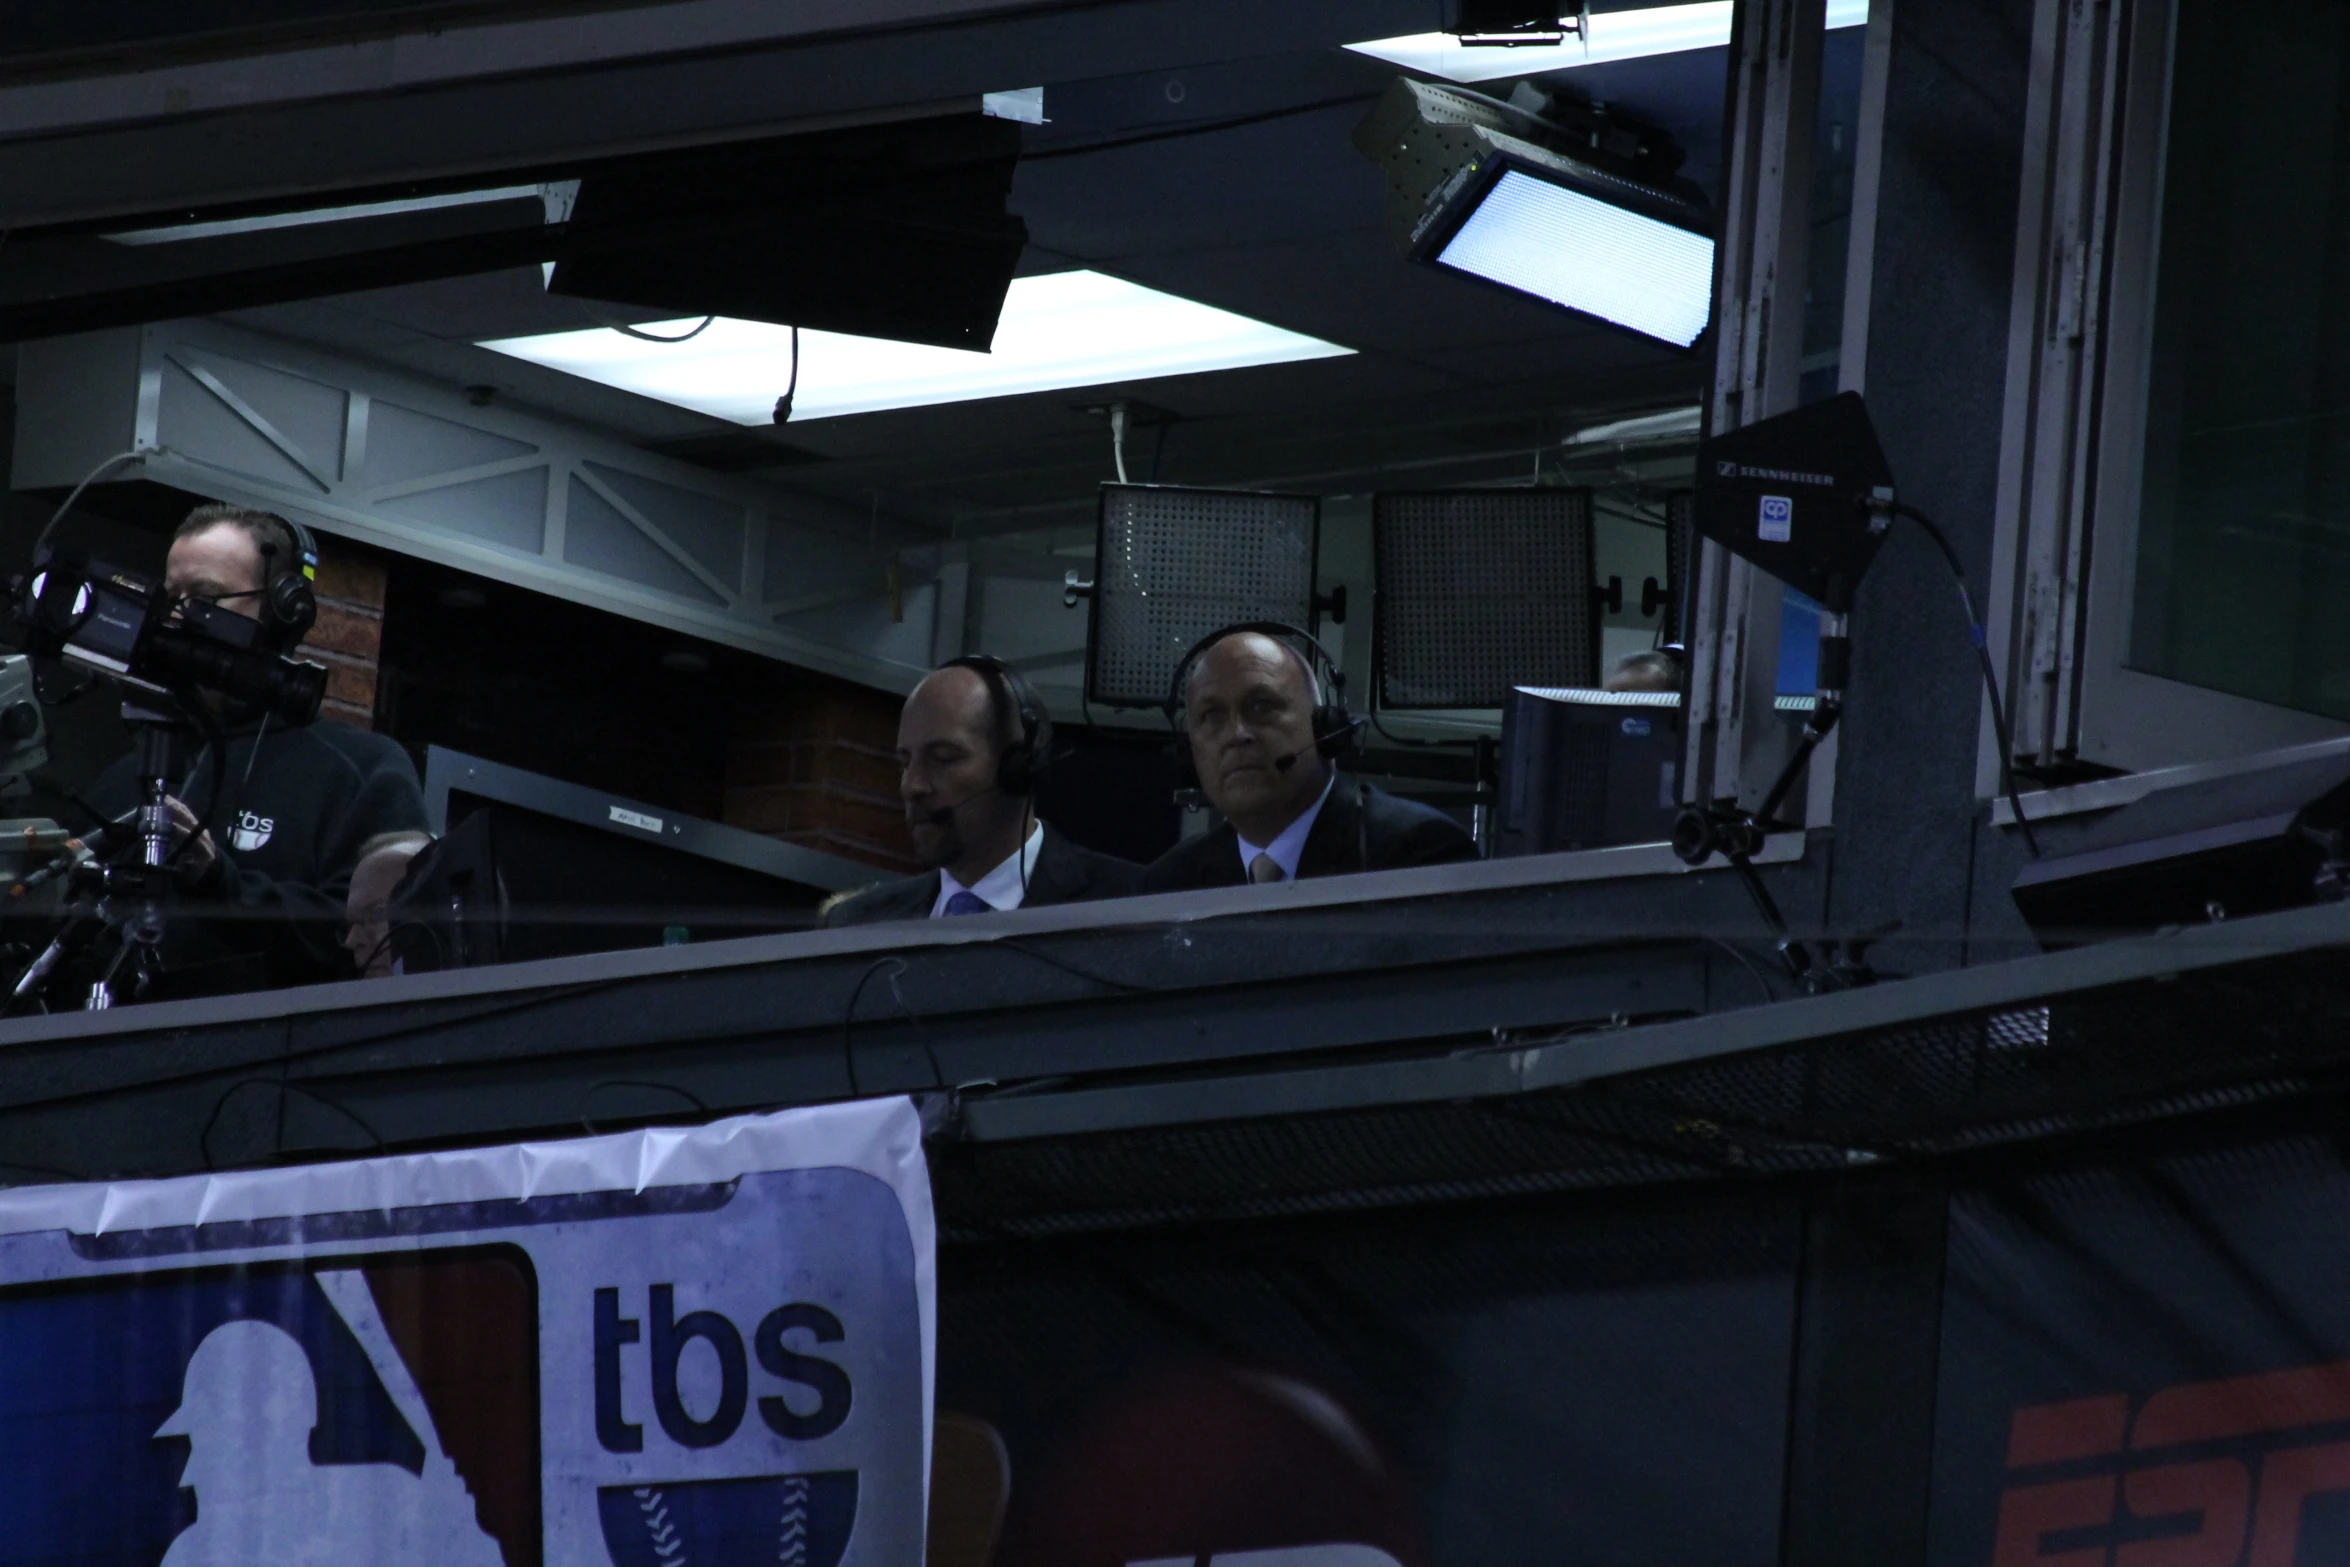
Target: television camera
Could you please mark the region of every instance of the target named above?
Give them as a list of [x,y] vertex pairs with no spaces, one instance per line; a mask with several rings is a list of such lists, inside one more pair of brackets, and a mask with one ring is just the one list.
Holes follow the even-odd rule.
[[285,656],[279,628],[203,599],[174,596],[161,583],[69,550],[42,550],[30,571],[10,578],[0,638],[34,659],[51,658],[82,668],[122,689],[124,717],[138,740],[138,804],[126,817],[66,843],[47,864],[18,880],[11,898],[56,879],[67,884],[62,926],[19,976],[6,1005],[14,1006],[44,989],[72,954],[111,932],[119,946],[86,995],[87,1008],[110,1007],[121,970],[131,966],[135,993],[144,993],[152,979],[183,848],[209,824],[200,820],[176,848],[170,803],[175,744],[192,730],[213,739],[212,805],[221,797],[219,720],[208,696],[290,728],[316,719],[328,676],[323,666]]

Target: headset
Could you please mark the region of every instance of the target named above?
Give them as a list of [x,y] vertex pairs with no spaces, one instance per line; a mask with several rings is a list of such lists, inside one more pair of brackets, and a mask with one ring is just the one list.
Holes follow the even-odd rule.
[[[1308,631],[1286,622],[1243,621],[1221,627],[1196,641],[1174,667],[1164,711],[1174,735],[1179,790],[1196,790],[1201,786],[1184,722],[1184,687],[1193,665],[1215,644],[1235,634],[1258,633],[1274,639],[1301,664],[1317,697],[1311,720],[1314,752],[1339,767],[1354,757],[1364,721],[1349,714],[1344,698],[1345,675],[1326,647]],[[1314,659],[1298,649],[1300,642],[1311,648],[1327,675],[1326,687]],[[1274,764],[1284,770],[1299,758],[1294,753]]]
[[1012,797],[1032,797],[1052,761],[1053,726],[1049,715],[1030,684],[1004,661],[985,654],[970,654],[945,661],[939,668],[965,668],[979,673],[987,683],[999,718],[1006,707],[1018,716],[1022,737],[1000,753],[994,788]]
[[[278,513],[251,509],[242,514],[259,519],[286,542],[260,541],[265,586],[259,596],[257,619],[261,621],[271,648],[282,653],[292,650],[315,624],[318,608],[314,586],[320,558],[315,538],[305,525]],[[280,565],[280,556],[290,551],[294,561],[291,566]]]

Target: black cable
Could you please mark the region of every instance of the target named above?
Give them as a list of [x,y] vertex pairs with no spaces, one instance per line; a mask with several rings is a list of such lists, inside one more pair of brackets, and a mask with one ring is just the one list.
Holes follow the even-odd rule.
[[1369,721],[1373,729],[1383,737],[1395,745],[1410,748],[1435,748],[1462,747],[1475,748],[1479,743],[1478,737],[1467,737],[1456,739],[1418,739],[1396,735],[1387,729],[1380,718],[1378,708],[1373,708]]
[[1023,163],[1085,155],[1175,139],[1236,129],[1340,107],[1374,101],[1378,94],[1353,94],[1226,119],[1184,125],[1076,146],[1052,147],[1022,153]]
[[715,322],[715,315],[707,315],[700,324],[681,335],[671,336],[650,333],[608,317],[582,301],[581,310],[601,326],[637,340],[660,344],[674,344],[689,341],[707,330]]
[[1930,518],[1913,506],[1896,502],[1893,512],[1918,524],[1935,544],[1950,570],[1961,602],[1992,711],[2003,788],[2032,858],[2039,859],[2041,852],[2031,825],[2024,812],[2014,778],[2012,739],[1985,634],[1968,589],[1965,570],[1947,536]]
[[1132,994],[1156,994],[1162,987],[1115,979],[1071,963],[1045,951],[1027,945],[1018,937],[995,937],[990,945],[1014,951],[1079,978],[1106,988]]
[[790,327],[791,366],[786,390],[778,400],[772,412],[772,422],[776,425],[786,424],[792,416],[800,368],[800,328],[795,324]]
[[1709,935],[1702,938],[1734,959],[1753,976],[1763,992],[1763,998],[1766,1003],[1775,1002],[1778,998],[1775,987],[1771,984],[1767,972],[1754,958],[1725,939]]
[[582,1093],[579,1118],[582,1128],[591,1136],[602,1135],[588,1114],[594,1095],[602,1089],[628,1087],[647,1089],[674,1094],[688,1102],[696,1112],[707,1115],[710,1111],[709,1105],[690,1091],[676,1085],[648,1080],[628,1079],[611,1079],[592,1084]]
[[844,1012],[841,1034],[844,1068],[847,1076],[851,1098],[862,1098],[862,1091],[856,1067],[852,1037],[852,1030],[857,1005],[867,985],[876,974],[894,964],[898,972],[903,972],[908,964],[902,956],[891,955],[876,960],[863,971],[852,989]]
[[257,1085],[275,1087],[283,1094],[298,1094],[342,1116],[367,1134],[377,1152],[388,1152],[388,1146],[379,1132],[364,1118],[350,1108],[299,1084],[277,1079],[253,1077],[240,1080],[224,1091],[216,1101],[200,1133],[199,1150],[207,1171],[218,1169],[209,1150],[209,1138],[216,1131],[218,1122],[226,1104],[245,1088]]

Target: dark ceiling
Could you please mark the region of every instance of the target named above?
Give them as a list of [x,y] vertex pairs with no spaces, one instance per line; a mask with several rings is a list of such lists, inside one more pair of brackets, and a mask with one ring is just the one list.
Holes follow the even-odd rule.
[[[1029,273],[1087,266],[1356,348],[1342,359],[822,420],[757,433],[476,349],[475,340],[587,325],[580,303],[544,293],[535,267],[242,312],[232,320],[378,358],[659,446],[959,534],[1019,531],[1084,518],[1111,467],[1107,421],[1086,407],[1125,397],[1168,416],[1131,437],[1130,472],[1173,483],[1294,485],[1333,494],[1527,474],[1537,448],[1591,424],[1698,401],[1706,355],[1678,351],[1401,258],[1383,227],[1383,178],[1350,147],[1349,134],[1395,69],[1339,49],[1235,59],[1216,64],[1044,84],[1048,125],[1030,128],[1011,204],[1030,227]],[[1558,73],[1553,83],[1661,127],[1686,149],[1686,174],[1710,187],[1717,177],[1726,51],[1711,50]]]

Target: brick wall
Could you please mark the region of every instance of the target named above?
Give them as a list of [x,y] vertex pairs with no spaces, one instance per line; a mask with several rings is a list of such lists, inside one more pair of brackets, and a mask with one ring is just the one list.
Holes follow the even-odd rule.
[[918,870],[897,789],[896,729],[901,697],[802,671],[789,696],[747,705],[734,714],[722,819],[732,825],[897,872]]
[[389,563],[380,552],[345,539],[321,536],[319,569],[315,586],[318,620],[305,640],[300,656],[326,665],[329,683],[321,715],[361,728],[374,728]]

